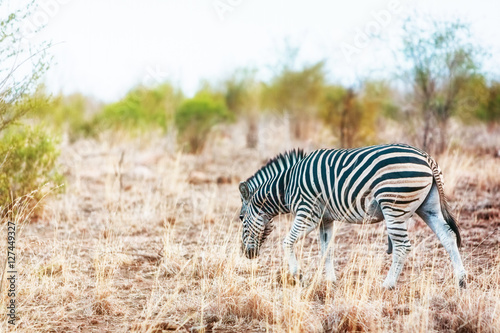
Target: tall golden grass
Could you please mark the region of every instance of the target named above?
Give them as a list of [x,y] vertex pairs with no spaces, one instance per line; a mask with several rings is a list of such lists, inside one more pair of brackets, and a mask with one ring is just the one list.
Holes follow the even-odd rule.
[[[390,265],[391,257],[385,253],[386,245],[385,225],[336,225],[334,248],[338,281],[334,286],[323,281],[317,234],[313,232],[297,248],[305,281],[303,285],[294,285],[280,278],[283,270],[281,242],[292,222],[288,216],[277,217],[276,226],[257,260],[249,260],[240,254],[241,227],[238,218],[239,206],[238,181],[247,178],[269,157],[292,146],[301,146],[310,149],[331,144],[331,138],[321,136],[307,143],[276,139],[276,133],[261,133],[259,149],[245,150],[240,124],[227,130],[227,135],[212,138],[207,150],[199,156],[177,153],[174,148],[174,138],[152,135],[127,140],[110,133],[96,141],[86,140],[63,144],[61,158],[67,180],[67,193],[46,201],[44,214],[25,226],[17,241],[18,293],[18,318],[15,328],[7,323],[5,306],[1,308],[0,331],[15,330],[22,332],[119,331],[145,332],[180,331],[228,331],[318,332],[383,331],[428,332],[433,331],[500,332],[500,223],[498,190],[500,186],[499,159],[490,154],[474,154],[455,148],[436,158],[444,173],[445,187],[460,221],[464,242],[461,252],[469,275],[468,289],[460,290],[453,278],[450,260],[431,230],[418,218],[410,223],[410,237],[413,247],[396,290],[388,291],[380,287]],[[279,125],[263,124],[264,130],[285,130]],[[1,299],[4,306],[9,298],[3,290]],[[0,234],[5,235],[6,225],[1,224]]]

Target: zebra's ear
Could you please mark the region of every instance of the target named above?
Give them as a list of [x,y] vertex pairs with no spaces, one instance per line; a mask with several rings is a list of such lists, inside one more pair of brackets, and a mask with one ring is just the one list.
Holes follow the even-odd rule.
[[250,197],[250,191],[246,182],[240,182],[239,187],[239,189],[243,199],[247,202]]

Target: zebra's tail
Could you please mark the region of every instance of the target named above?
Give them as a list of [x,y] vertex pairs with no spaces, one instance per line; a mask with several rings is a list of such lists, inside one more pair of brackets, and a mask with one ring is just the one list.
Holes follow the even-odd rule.
[[461,245],[461,238],[458,225],[455,218],[451,212],[444,190],[444,185],[443,178],[441,170],[438,165],[437,162],[428,155],[427,154],[433,174],[434,182],[437,187],[439,195],[442,214],[446,222],[452,231],[455,233],[458,247],[462,246]]

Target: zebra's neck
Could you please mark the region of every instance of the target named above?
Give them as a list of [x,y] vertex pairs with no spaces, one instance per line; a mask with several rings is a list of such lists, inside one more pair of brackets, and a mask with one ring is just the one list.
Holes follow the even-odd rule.
[[272,159],[263,167],[259,170],[251,177],[247,181],[250,191],[256,198],[259,201],[273,213],[277,214],[282,213],[288,213],[289,209],[287,204],[285,201],[285,192],[288,182],[290,169],[299,161],[307,155],[301,150],[293,150],[282,154],[281,154]]

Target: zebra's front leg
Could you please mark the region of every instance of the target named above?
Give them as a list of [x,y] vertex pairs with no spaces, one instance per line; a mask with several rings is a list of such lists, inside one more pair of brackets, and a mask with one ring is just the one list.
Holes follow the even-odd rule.
[[295,280],[299,280],[302,278],[299,274],[299,264],[296,257],[294,250],[294,246],[297,240],[301,239],[304,237],[317,227],[318,223],[311,216],[310,210],[306,209],[301,209],[303,210],[298,211],[296,215],[290,231],[283,241],[283,245],[284,253],[285,258],[288,262],[290,274],[294,277]]
[[287,260],[288,264],[289,271],[293,279],[297,281],[300,281],[301,277],[302,276],[298,275],[299,269],[299,264],[293,249],[294,243],[291,242],[286,239],[283,243],[284,255]]
[[324,219],[320,225],[320,236],[321,252],[323,260],[325,260],[325,279],[329,282],[336,283],[336,276],[334,267],[333,263],[332,250],[331,246],[329,246],[333,236],[333,221],[325,221]]
[[409,216],[404,215],[397,218],[392,217],[390,212],[388,215],[385,211],[384,214],[386,220],[388,233],[393,245],[393,258],[391,267],[387,276],[383,283],[383,287],[387,289],[393,289],[403,269],[406,257],[410,250],[411,246],[407,231],[406,221]]

